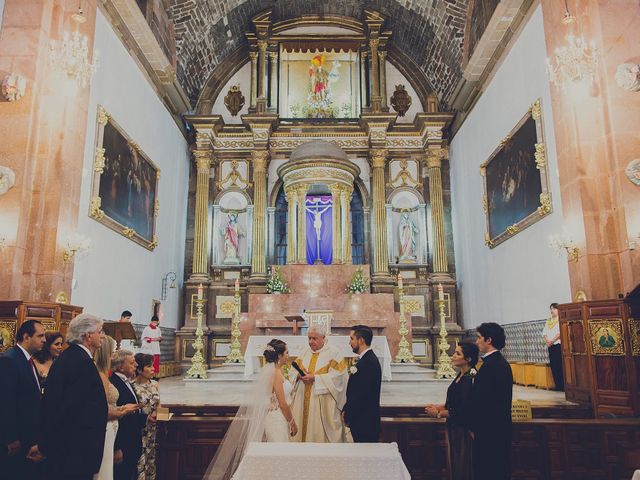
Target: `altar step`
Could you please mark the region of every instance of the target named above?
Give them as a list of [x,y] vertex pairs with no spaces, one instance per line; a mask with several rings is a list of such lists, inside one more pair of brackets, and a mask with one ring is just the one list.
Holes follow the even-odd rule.
[[[396,383],[431,382],[450,382],[450,380],[443,380],[434,378],[436,371],[429,368],[423,367],[418,364],[392,363],[391,368],[392,378],[391,382]],[[246,382],[254,380],[258,374],[247,376],[244,375],[244,364],[226,364],[207,371],[208,379],[189,379],[185,378],[185,381],[206,382]]]

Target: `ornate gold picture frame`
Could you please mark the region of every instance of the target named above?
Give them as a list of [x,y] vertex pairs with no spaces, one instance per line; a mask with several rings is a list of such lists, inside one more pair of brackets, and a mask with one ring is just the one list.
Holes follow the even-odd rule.
[[588,320],[590,342],[592,351],[594,355],[613,355],[617,356],[625,354],[623,323],[621,319],[608,319],[604,320]]
[[483,204],[486,228],[485,243],[489,248],[493,248],[552,212],[551,196],[549,191],[546,147],[544,141],[540,98],[531,107],[518,123],[500,143],[480,169],[484,187]]
[[97,115],[97,128],[93,170],[93,178],[89,216],[102,224],[150,250],[154,250],[157,245],[156,225],[159,207],[158,196],[158,186],[160,175],[160,170],[114,120],[104,108],[99,105]]
[[0,355],[6,351],[10,348],[15,345],[16,327],[16,321],[0,321]]
[[632,354],[634,356],[640,356],[640,320],[629,319],[629,326],[631,342]]

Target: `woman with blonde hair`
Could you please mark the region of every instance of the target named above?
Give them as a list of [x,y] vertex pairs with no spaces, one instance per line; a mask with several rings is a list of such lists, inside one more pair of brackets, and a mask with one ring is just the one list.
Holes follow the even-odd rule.
[[118,419],[126,415],[133,413],[139,409],[139,405],[135,404],[130,404],[119,406],[115,406],[119,396],[118,390],[113,386],[109,380],[109,372],[111,368],[111,358],[116,346],[115,340],[109,336],[103,336],[100,347],[96,352],[94,356],[94,360],[104,387],[108,405],[108,420],[106,428],[104,448],[101,466],[99,472],[93,476],[93,480],[113,480],[114,450],[114,444],[118,427]]

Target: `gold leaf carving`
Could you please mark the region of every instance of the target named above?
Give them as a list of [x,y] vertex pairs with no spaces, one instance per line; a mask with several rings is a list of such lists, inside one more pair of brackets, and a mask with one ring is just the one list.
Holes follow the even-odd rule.
[[109,113],[101,106],[98,106],[98,124],[103,125],[103,126],[107,124],[110,117]]
[[127,227],[122,230],[122,234],[128,238],[132,238],[136,233],[136,231],[132,228]]
[[537,100],[531,105],[530,110],[533,119],[535,120],[539,120],[541,116],[541,105],[540,100]]
[[518,232],[519,231],[519,227],[515,224],[512,225],[506,228],[506,230],[508,234],[512,235]]
[[544,168],[546,164],[546,151],[544,143],[536,143],[535,146],[535,152],[534,157],[535,155],[536,168],[540,170]]
[[537,210],[539,214],[544,215],[550,213],[552,209],[550,195],[547,193],[541,193],[539,197],[540,201],[540,205]]
[[94,164],[94,172],[101,174],[104,172],[105,162],[105,148],[97,147],[95,151]]
[[104,212],[101,208],[101,199],[98,195],[91,200],[90,205],[90,211],[89,216],[97,220],[101,220],[104,216]]

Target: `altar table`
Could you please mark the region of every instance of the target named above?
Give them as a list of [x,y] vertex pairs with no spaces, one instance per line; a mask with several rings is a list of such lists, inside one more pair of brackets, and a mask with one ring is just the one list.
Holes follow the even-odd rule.
[[411,480],[410,475],[401,457],[396,443],[263,443],[255,442],[250,444],[232,480],[243,480],[287,479],[292,478],[308,480],[334,480],[338,479],[361,480]]
[[[275,336],[259,336],[253,335],[249,337],[244,356],[245,366],[244,375],[248,376],[259,371],[261,365],[260,360],[267,345]],[[382,369],[382,379],[386,381],[391,381],[391,354],[386,337],[382,336],[373,336],[372,349],[380,361]],[[301,355],[308,346],[308,340],[306,336],[283,336],[281,335],[276,337],[287,344],[290,357],[296,357]],[[329,345],[338,348],[343,356],[352,358],[357,356],[352,350],[349,344],[349,336],[326,336]]]

